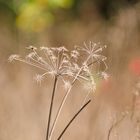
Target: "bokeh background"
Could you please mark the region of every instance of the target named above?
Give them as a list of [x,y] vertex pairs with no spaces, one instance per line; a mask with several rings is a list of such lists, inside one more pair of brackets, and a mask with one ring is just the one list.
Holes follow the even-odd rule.
[[[33,79],[33,77],[37,72],[37,70],[23,64],[17,63],[12,64],[7,61],[9,55],[17,53],[23,54],[26,52],[25,47],[32,45],[37,47],[44,46],[52,46],[54,47],[65,46],[71,50],[75,45],[81,45],[82,47],[84,41],[88,42],[89,41],[100,42],[108,46],[104,53],[107,56],[108,72],[110,76],[108,82],[100,81],[97,82],[97,90],[91,97],[93,102],[79,116],[64,135],[63,140],[108,140],[107,138],[110,128],[125,115],[125,117],[122,122],[117,125],[112,131],[110,136],[110,140],[140,140],[140,114],[140,97],[138,93],[139,92],[140,84],[137,84],[140,80],[140,4],[139,0],[55,0],[0,0],[0,140],[45,140],[46,128],[48,112],[48,108],[50,100],[50,93],[52,89],[53,80],[50,77],[43,82],[42,85],[38,85]],[[62,113],[53,138],[55,140],[68,121],[79,107],[84,95],[79,88],[75,87],[72,92]],[[60,86],[57,91],[54,113],[54,115],[64,93],[64,89]]]

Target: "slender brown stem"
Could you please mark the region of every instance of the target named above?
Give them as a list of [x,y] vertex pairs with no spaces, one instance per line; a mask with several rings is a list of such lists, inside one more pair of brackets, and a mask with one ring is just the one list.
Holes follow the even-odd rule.
[[114,125],[112,125],[109,130],[108,132],[107,139],[108,140],[110,140],[110,136],[112,131],[114,127]]
[[[76,81],[78,76],[81,72],[83,68],[83,66],[82,66],[77,73],[73,80],[71,84],[71,86],[67,91],[64,97],[63,98],[58,110],[54,121],[51,129],[50,132],[49,136],[49,140],[51,140],[52,135],[53,135],[54,130],[59,117],[63,107],[68,97],[68,96],[70,93],[72,86],[73,84],[74,86],[75,81]],[[89,55],[85,62],[83,63],[87,63],[91,56]],[[90,64],[91,65],[94,63]]]
[[124,115],[123,117],[110,127],[108,131],[107,140],[110,140],[110,137],[113,130],[116,126],[122,122],[125,117]]
[[57,76],[55,76],[53,89],[52,94],[50,107],[49,112],[48,122],[47,127],[46,140],[50,139],[49,138],[49,135],[50,125],[52,113],[53,106],[55,93],[57,81]]
[[99,61],[96,61],[98,60],[94,61],[88,64],[87,66],[90,66],[95,63]]
[[75,119],[79,114],[91,101],[92,100],[88,100],[78,111],[69,122],[61,133],[57,139],[58,140],[60,140],[70,125]]

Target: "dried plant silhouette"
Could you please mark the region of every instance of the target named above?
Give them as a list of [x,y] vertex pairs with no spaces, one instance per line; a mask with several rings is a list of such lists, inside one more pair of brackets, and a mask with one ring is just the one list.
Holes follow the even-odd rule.
[[131,117],[131,121],[134,121],[135,122],[135,126],[136,130],[134,138],[136,139],[134,140],[139,140],[140,138],[140,116],[139,118],[140,112],[139,113],[140,109],[139,111],[139,105],[140,91],[140,79],[138,76],[138,80],[137,80],[133,90],[132,106],[131,116],[129,117]]
[[107,138],[107,140],[110,140],[110,137],[113,130],[124,120],[127,114],[126,112],[125,115],[124,113],[122,117],[121,115],[121,118],[116,120],[116,122],[112,124],[108,131]]
[[[132,103],[130,111],[126,111],[121,114],[123,115],[119,117],[121,118],[116,118],[116,121],[113,123],[112,124],[109,129],[107,135],[107,140],[110,140],[111,135],[114,129],[115,130],[124,120],[125,122],[126,118],[130,120],[129,121],[134,125],[133,131],[134,129],[133,139],[135,140],[139,140],[140,138],[140,119],[139,114],[140,116],[139,112],[140,114],[139,105],[140,89],[140,80],[138,76],[138,80],[137,78],[135,85],[134,83],[132,94],[133,92],[132,99]],[[118,135],[119,137],[119,134]]]
[[[83,85],[84,89],[86,86],[86,95],[82,103],[80,108],[71,119],[58,137],[58,140],[60,140],[68,128],[74,120],[81,112],[91,101],[91,99],[88,99],[90,94],[94,92],[96,88],[96,83],[95,78],[104,78],[105,80],[109,77],[106,73],[107,67],[106,62],[106,58],[105,56],[101,54],[103,48],[106,48],[106,46],[99,43],[95,43],[90,41],[89,43],[84,43],[83,47],[76,46],[74,50],[69,50],[64,47],[56,47],[58,48],[50,47],[51,48],[45,47],[40,47],[40,49],[37,48],[32,46],[26,48],[30,51],[28,55],[26,55],[24,59],[19,55],[15,54],[10,56],[8,60],[10,61],[8,62],[12,62],[15,60],[28,64],[41,70],[42,70],[42,74],[37,74],[35,77],[36,81],[40,83],[45,79],[47,75],[51,75],[52,76],[54,80],[49,111],[48,121],[46,133],[46,140],[51,140],[54,133],[55,128],[56,130],[56,125],[59,119],[60,115],[69,95],[71,92],[72,87],[73,88],[76,81]],[[62,80],[66,92],[62,100],[55,116],[54,115],[54,120],[52,123],[52,114],[54,107],[54,103],[55,93],[57,89],[57,86],[62,86],[58,83],[58,79]]]

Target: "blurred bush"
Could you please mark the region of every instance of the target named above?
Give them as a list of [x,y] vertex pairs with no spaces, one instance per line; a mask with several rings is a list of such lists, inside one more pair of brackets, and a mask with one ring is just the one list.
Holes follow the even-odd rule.
[[62,8],[63,9],[68,9],[72,7],[74,3],[74,0],[28,0],[24,0],[22,1],[17,6],[17,1],[14,1],[14,7],[16,7],[17,11],[16,24],[19,28],[25,31],[33,31],[38,32],[42,31],[46,28],[50,26],[54,23],[55,18],[54,11]]
[[20,29],[24,31],[39,32],[44,30],[52,25],[60,18],[66,18],[66,21],[69,15],[69,18],[73,18],[74,15],[77,19],[84,15],[92,18],[94,15],[95,10],[92,9],[96,9],[96,13],[97,11],[101,17],[107,20],[111,19],[119,10],[119,9],[131,6],[137,2],[139,0],[120,0],[116,1],[110,0],[86,0],[88,1],[80,0],[10,0],[4,1],[6,0],[0,0],[0,11],[3,15],[4,14],[6,10],[10,10],[13,15],[15,15],[14,19],[15,19],[16,26]]

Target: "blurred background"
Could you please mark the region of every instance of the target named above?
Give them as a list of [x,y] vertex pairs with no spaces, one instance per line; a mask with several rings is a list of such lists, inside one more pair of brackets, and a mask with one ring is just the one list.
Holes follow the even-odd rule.
[[[139,0],[55,0],[0,0],[0,140],[45,140],[46,126],[47,122],[48,110],[50,99],[50,93],[52,89],[52,82],[51,77],[44,81],[42,85],[38,85],[34,82],[33,77],[37,72],[37,70],[23,64],[16,63],[14,64],[9,64],[7,60],[10,54],[18,53],[22,54],[26,53],[25,48],[32,44],[37,47],[44,46],[48,46],[58,47],[63,45],[70,49],[71,49],[76,45],[81,45],[82,47],[84,41],[89,41],[100,42],[108,46],[104,53],[107,56],[108,72],[110,76],[107,82],[98,80],[96,93],[91,98],[93,99],[91,104],[79,116],[67,131],[62,139],[65,140],[139,140],[140,136],[140,98],[139,94],[140,84],[140,4]],[[84,95],[79,89],[75,87],[62,113],[53,138],[55,140],[58,136],[68,121],[79,107]],[[60,86],[57,91],[56,100],[56,106],[58,106],[64,94],[64,92]],[[111,131],[110,138],[108,139],[109,130],[113,125],[121,119],[125,115],[125,116],[121,123],[120,123]],[[57,107],[53,110],[55,115]]]

